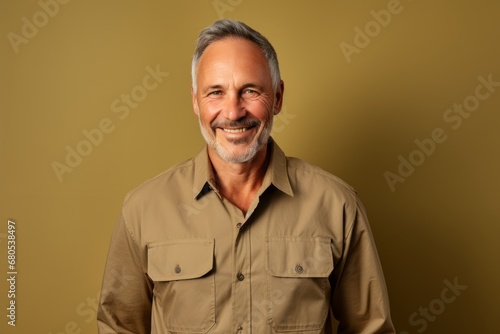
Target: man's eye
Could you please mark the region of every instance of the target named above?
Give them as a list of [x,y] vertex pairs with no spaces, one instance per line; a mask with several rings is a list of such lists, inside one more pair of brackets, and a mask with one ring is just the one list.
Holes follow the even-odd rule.
[[214,92],[210,92],[209,95],[215,96],[220,95],[223,93],[220,91],[212,91]]
[[257,92],[254,90],[250,89],[246,89],[242,92],[246,95],[252,96],[257,95]]

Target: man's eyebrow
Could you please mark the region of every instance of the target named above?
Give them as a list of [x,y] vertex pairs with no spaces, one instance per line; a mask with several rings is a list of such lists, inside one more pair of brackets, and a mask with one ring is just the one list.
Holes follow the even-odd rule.
[[205,93],[211,90],[218,90],[223,88],[222,85],[218,84],[214,84],[216,85],[211,85],[206,87],[201,91],[204,93]]
[[250,82],[245,84],[239,89],[242,90],[249,88],[255,88],[260,91],[263,91],[264,89],[265,88],[261,85],[260,85],[253,83]]

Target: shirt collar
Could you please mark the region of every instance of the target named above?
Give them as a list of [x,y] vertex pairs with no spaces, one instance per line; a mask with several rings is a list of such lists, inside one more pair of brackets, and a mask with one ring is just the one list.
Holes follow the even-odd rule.
[[[285,154],[271,137],[269,141],[269,146],[271,157],[264,179],[261,191],[259,191],[259,195],[262,193],[272,184],[278,189],[289,196],[294,196],[293,191],[291,187],[287,170],[287,160]],[[215,189],[215,181],[211,164],[208,156],[207,145],[205,145],[203,149],[194,157],[194,177],[193,196],[196,198],[200,198],[208,192]]]

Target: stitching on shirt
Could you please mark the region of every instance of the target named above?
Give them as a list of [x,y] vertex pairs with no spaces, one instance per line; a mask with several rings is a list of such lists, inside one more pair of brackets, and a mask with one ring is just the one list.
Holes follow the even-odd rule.
[[[318,322],[306,324],[277,323],[279,319],[275,319],[273,316],[271,305],[278,306],[273,304],[272,297],[272,292],[276,288],[276,284],[272,284],[279,278],[268,272],[266,273],[267,287],[267,297],[269,302],[268,313],[268,323],[277,331],[288,331],[309,330],[316,330],[321,328],[325,322],[328,314],[329,306],[327,291],[328,278],[304,277],[301,278],[297,277],[290,278],[288,279],[310,280],[314,280],[321,283],[321,288],[323,291],[324,301],[321,310],[321,315],[322,319],[318,319]],[[266,237],[266,258],[268,269],[271,258],[269,243],[275,241],[309,242],[311,241],[328,244],[332,241],[327,237],[319,237],[309,236],[305,237],[297,236],[275,236],[271,237]],[[334,266],[332,262],[332,270]]]
[[[346,222],[346,227],[344,235],[344,242],[349,238],[352,232],[357,216],[359,213],[360,202],[359,198],[355,189],[340,178],[318,167],[296,158],[287,158],[290,162],[288,165],[291,170],[301,171],[319,175],[327,178],[332,181],[337,185],[341,187],[340,192],[346,196],[346,205],[343,207],[346,209],[350,209],[350,212],[346,212],[347,217],[352,217],[352,220]],[[353,202],[356,205],[352,205]]]
[[123,210],[121,214],[122,215],[123,221],[126,229],[134,243],[138,246],[140,246],[140,245],[134,234],[131,229],[124,214],[123,215]]
[[361,202],[360,202],[359,198],[356,197],[355,200],[355,205],[350,214],[352,216],[352,220],[351,220],[349,225],[347,226],[349,227],[346,232],[345,235],[344,243],[349,239],[351,235],[354,228],[355,222],[357,221],[358,217],[361,213],[360,210],[361,210],[360,206]]
[[181,163],[171,167],[168,169],[147,180],[143,182],[130,191],[129,191],[125,197],[124,204],[141,188],[145,186],[146,184],[151,183],[156,180],[168,174],[172,174],[180,169],[191,168],[194,166],[194,158],[185,161]]
[[331,180],[334,181],[340,185],[351,194],[355,194],[357,193],[355,189],[343,180],[337,176],[317,166],[312,165],[302,160],[295,158],[291,157],[287,157],[287,164],[288,168],[303,171],[312,173],[320,175],[326,177]]

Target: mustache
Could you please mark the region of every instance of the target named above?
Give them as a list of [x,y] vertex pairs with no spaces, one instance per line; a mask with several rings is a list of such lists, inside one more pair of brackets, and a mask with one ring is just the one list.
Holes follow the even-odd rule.
[[231,121],[227,121],[215,120],[211,123],[211,127],[212,129],[221,128],[245,128],[257,126],[260,126],[261,123],[262,122],[256,119],[246,118],[242,118],[242,119]]

